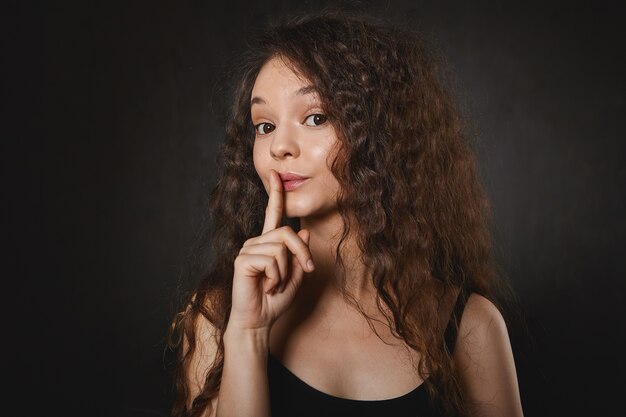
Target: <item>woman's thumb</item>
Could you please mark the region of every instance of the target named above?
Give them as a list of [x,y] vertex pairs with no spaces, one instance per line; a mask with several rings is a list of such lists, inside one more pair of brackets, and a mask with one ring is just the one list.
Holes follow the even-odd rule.
[[308,230],[306,229],[302,229],[297,233],[305,243],[306,244],[308,245],[309,243],[310,234]]

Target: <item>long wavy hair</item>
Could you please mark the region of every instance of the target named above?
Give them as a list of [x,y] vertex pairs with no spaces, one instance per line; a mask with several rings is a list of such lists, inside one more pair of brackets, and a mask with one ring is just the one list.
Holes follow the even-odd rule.
[[[197,416],[207,408],[219,389],[224,361],[223,335],[227,327],[231,303],[233,262],[245,240],[261,233],[268,196],[254,168],[252,155],[254,132],[250,114],[250,95],[260,67],[273,57],[281,58],[315,86],[324,110],[337,133],[341,144],[331,169],[342,189],[336,203],[345,224],[337,252],[337,263],[343,265],[340,249],[348,236],[354,236],[377,291],[379,310],[385,315],[393,333],[421,355],[415,367],[425,383],[433,403],[446,415],[467,415],[467,410],[451,356],[444,342],[440,316],[443,296],[454,292],[479,293],[497,304],[498,277],[492,259],[489,204],[477,175],[475,158],[464,133],[459,109],[446,84],[441,60],[414,31],[339,12],[296,18],[268,28],[253,40],[238,66],[241,73],[234,92],[232,108],[226,124],[226,136],[221,149],[221,174],[209,197],[207,238],[211,259],[208,270],[172,323],[172,345],[180,347],[183,336],[190,348],[178,350],[175,380],[176,400],[173,409],[174,416]],[[196,347],[196,323],[201,315],[216,328],[217,355],[208,372],[202,390],[187,411],[190,392],[185,379]]]

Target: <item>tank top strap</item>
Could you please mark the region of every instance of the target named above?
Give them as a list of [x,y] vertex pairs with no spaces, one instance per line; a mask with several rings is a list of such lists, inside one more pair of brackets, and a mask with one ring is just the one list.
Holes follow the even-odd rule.
[[462,315],[468,298],[469,298],[469,293],[462,289],[457,296],[456,302],[450,319],[448,323],[445,331],[444,336],[445,341],[448,352],[453,353],[456,341],[458,330],[461,320]]

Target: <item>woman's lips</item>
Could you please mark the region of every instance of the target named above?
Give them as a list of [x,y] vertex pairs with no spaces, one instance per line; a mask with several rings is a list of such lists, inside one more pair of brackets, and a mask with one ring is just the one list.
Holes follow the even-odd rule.
[[285,192],[291,191],[297,188],[308,180],[309,178],[296,174],[289,172],[284,173],[279,173],[283,184],[283,188]]

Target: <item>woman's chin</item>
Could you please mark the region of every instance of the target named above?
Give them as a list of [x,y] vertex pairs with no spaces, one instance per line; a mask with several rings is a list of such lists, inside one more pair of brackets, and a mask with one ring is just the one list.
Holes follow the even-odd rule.
[[308,213],[306,211],[285,209],[284,216],[284,217],[292,219],[293,218],[297,218],[308,217]]
[[332,212],[337,212],[336,207],[334,210],[328,207],[310,206],[303,207],[301,206],[296,206],[292,207],[287,203],[285,206],[284,216],[288,218],[315,218],[320,219],[328,216]]

